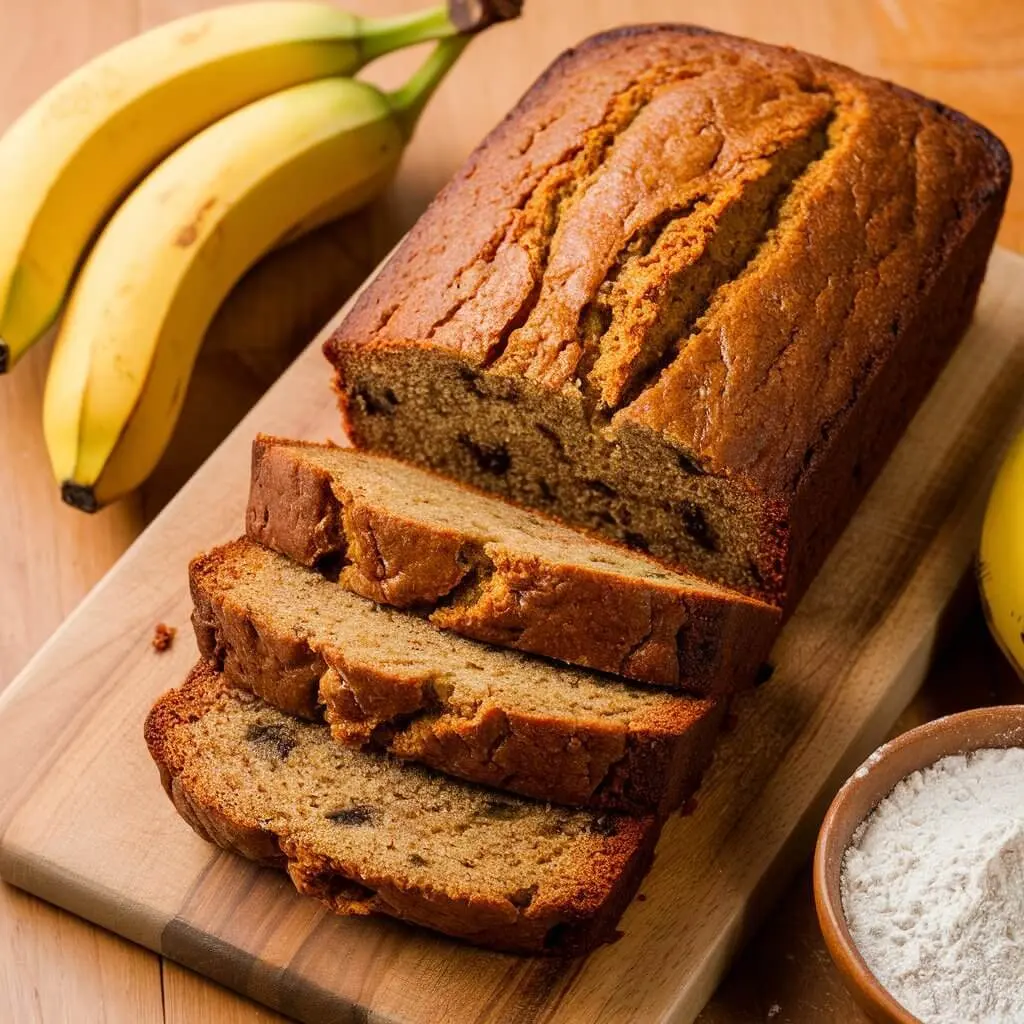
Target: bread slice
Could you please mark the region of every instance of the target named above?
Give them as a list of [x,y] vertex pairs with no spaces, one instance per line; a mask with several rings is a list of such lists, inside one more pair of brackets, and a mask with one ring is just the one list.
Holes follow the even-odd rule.
[[381,604],[426,610],[433,625],[476,639],[655,684],[709,694],[729,692],[753,681],[776,636],[781,613],[771,606],[691,576],[668,570],[643,556],[395,460],[340,448],[259,436],[254,443],[251,493],[247,516],[248,536],[306,565],[340,562],[339,581],[345,588]]
[[477,643],[437,630],[417,615],[376,606],[278,554],[244,538],[195,559],[190,567],[195,627],[201,653],[230,678],[286,712],[314,719],[325,713],[336,739],[348,745],[378,747],[465,779],[560,803],[622,809],[669,811],[691,793],[711,755],[724,710],[723,703],[645,687]]
[[286,868],[297,889],[342,914],[386,914],[486,946],[511,951],[579,953],[608,938],[649,864],[658,831],[658,821],[548,807],[451,780],[392,759],[357,753],[333,742],[326,727],[289,718],[200,665],[182,687],[161,697],[146,719],[145,737],[167,791],[179,812],[201,837],[263,864]]

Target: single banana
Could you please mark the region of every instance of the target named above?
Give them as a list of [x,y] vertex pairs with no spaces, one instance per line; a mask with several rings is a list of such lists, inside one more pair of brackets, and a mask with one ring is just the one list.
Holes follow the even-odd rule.
[[388,184],[423,105],[467,42],[461,35],[442,42],[405,87],[387,96],[369,84],[346,78],[322,79],[258,100],[204,130],[159,165],[125,200],[97,241],[79,276],[58,335],[44,395],[44,431],[52,466],[66,502],[90,512],[137,487],[156,466],[176,423],[203,334],[220,303],[249,266],[298,226],[319,220],[326,206],[335,216],[363,205]]
[[215,9],[174,21],[127,41],[85,65],[44,94],[0,139],[0,373],[5,372],[55,319],[84,250],[125,192],[161,159],[205,127],[252,101],[309,80],[351,74],[382,53],[410,44],[476,30],[499,17],[488,10],[469,12],[465,0],[452,0],[451,11],[442,6],[411,16],[374,20],[345,13],[326,3],[270,0]]
[[1024,432],[1011,446],[998,473],[989,499],[983,524],[979,555],[978,578],[987,620],[994,638],[1024,680]]

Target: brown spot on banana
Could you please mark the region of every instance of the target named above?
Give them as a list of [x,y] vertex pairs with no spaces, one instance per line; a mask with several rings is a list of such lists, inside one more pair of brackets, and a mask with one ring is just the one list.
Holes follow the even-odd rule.
[[210,29],[210,21],[207,20],[180,33],[178,37],[178,42],[185,46],[191,45],[207,35]]
[[174,244],[183,248],[187,248],[194,244],[198,237],[204,218],[216,203],[216,197],[211,197],[203,202],[194,213],[190,222],[182,227],[175,238]]

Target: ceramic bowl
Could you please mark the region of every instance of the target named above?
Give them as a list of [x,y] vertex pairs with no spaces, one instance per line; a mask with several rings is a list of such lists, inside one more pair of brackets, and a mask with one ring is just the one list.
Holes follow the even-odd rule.
[[929,766],[945,756],[985,748],[1024,746],[1024,704],[973,710],[941,718],[902,734],[873,753],[847,781],[836,796],[824,820],[818,838],[813,867],[813,879],[817,914],[827,947],[850,992],[872,1019],[883,1024],[920,1024],[917,1018],[902,1007],[878,982],[856,948],[846,922],[842,906],[840,880],[843,856],[857,828],[899,781],[915,771]]

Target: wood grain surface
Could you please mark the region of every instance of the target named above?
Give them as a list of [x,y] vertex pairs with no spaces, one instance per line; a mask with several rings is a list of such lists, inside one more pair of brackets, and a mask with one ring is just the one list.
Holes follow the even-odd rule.
[[[0,500],[6,540],[0,551],[0,688],[8,682],[248,407],[393,242],[470,148],[559,49],[600,28],[629,21],[683,19],[813,50],[922,90],[972,113],[1002,136],[1019,162],[1024,150],[1024,122],[1017,99],[1024,93],[1024,7],[1016,0],[775,0],[696,0],[684,6],[670,0],[529,0],[526,19],[476,43],[436,98],[386,203],[267,260],[238,289],[210,332],[189,399],[189,409],[160,473],[142,495],[92,518],[61,506],[42,449],[39,405],[48,347],[41,347],[0,384]],[[0,1021],[233,1021],[274,1018],[168,963],[161,976],[158,958],[5,886],[0,892]],[[145,27],[207,5],[204,0],[0,0],[0,130],[48,85],[94,53]],[[811,917],[804,875],[704,1015],[709,1022],[861,1020],[830,969]],[[931,716],[942,679],[963,705],[992,699],[989,681],[1002,667],[976,615],[959,637],[959,659],[939,663],[913,715]],[[1019,182],[1012,190],[1001,241],[1015,248],[1024,248],[1024,196]],[[370,14],[419,7],[419,0],[349,0],[348,5]],[[387,61],[381,77],[395,82],[415,58],[406,55]],[[974,674],[985,682],[955,686]]]
[[[390,921],[339,918],[295,894],[287,878],[214,850],[183,826],[159,788],[140,731],[152,699],[181,680],[196,655],[187,632],[190,605],[183,572],[190,555],[242,531],[251,439],[257,431],[309,438],[339,437],[327,368],[315,341],[176,497],[0,699],[0,873],[11,882],[306,1022],[334,1021],[351,1012],[394,1022],[610,1021],[694,1020],[738,949],[810,848],[822,811],[841,780],[880,742],[922,681],[951,601],[970,565],[990,479],[1005,444],[1022,425],[1020,396],[1024,389],[1024,259],[998,250],[990,266],[975,322],[773,650],[775,675],[766,686],[735,701],[737,724],[721,741],[694,815],[667,823],[643,894],[624,914],[621,940],[576,961],[549,961],[492,954]],[[155,623],[168,622],[184,633],[168,652],[157,653],[150,642]]]

